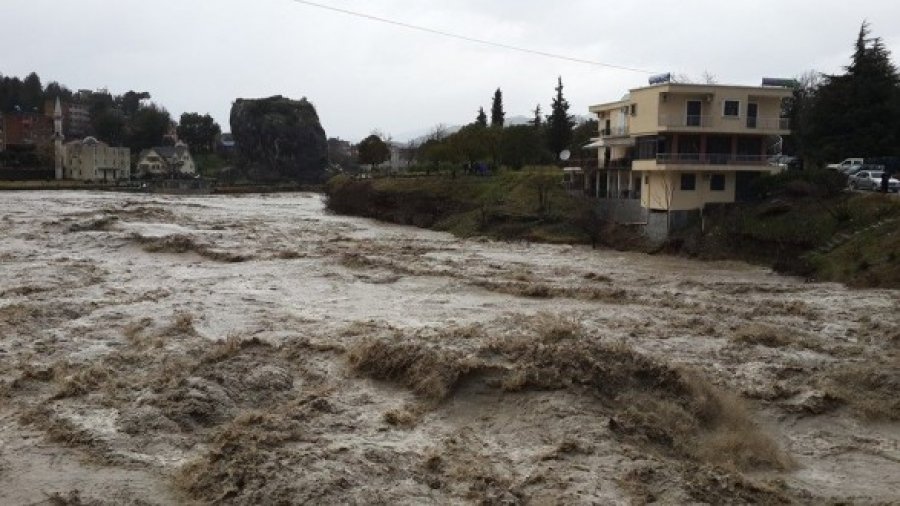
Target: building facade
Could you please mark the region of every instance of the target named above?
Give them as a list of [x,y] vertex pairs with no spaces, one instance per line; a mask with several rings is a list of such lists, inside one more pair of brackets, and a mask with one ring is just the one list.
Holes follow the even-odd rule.
[[641,207],[650,212],[694,211],[712,203],[729,203],[741,200],[756,177],[782,169],[768,165],[769,149],[780,137],[790,133],[789,121],[782,116],[784,102],[793,95],[788,87],[681,84],[668,82],[632,90],[620,100],[590,107],[590,111],[597,116],[600,124],[600,136],[591,146],[599,149],[599,168],[588,181],[597,197],[639,200]]
[[90,181],[109,181],[128,180],[131,175],[130,167],[131,167],[130,149],[112,147],[91,137],[82,140],[66,143],[63,150],[63,178],[68,179]]
[[163,178],[192,177],[197,174],[196,165],[187,145],[180,142],[173,146],[156,147],[144,151],[140,154],[136,165],[135,176],[139,178]]

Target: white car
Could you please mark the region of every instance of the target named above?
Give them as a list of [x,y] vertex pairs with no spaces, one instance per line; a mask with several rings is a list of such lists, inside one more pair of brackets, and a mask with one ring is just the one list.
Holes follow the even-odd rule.
[[[881,190],[882,179],[884,171],[862,170],[852,176],[850,180],[850,185],[851,189],[871,190],[876,191]],[[900,181],[892,177],[889,180],[889,186],[888,188],[890,192],[900,192]]]
[[846,173],[853,169],[863,165],[865,160],[862,158],[849,158],[839,163],[834,164],[830,164],[826,167],[829,169],[838,170],[844,173]]

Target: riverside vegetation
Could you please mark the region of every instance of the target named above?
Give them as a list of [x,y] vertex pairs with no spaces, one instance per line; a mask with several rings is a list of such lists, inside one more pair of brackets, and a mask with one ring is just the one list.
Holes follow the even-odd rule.
[[446,175],[422,178],[353,179],[345,176],[334,177],[327,186],[328,207],[335,212],[449,232],[464,238],[480,236],[504,240],[523,240],[548,243],[592,244],[625,250],[683,255],[709,260],[735,259],[770,266],[781,272],[819,280],[841,282],[856,287],[900,287],[900,200],[887,195],[846,193],[843,176],[824,170],[795,171],[761,178],[754,187],[755,202],[707,208],[703,221],[677,233],[662,245],[645,241],[636,230],[603,221],[589,198],[574,196],[564,191],[558,168],[532,168],[519,171],[503,171],[492,177]]

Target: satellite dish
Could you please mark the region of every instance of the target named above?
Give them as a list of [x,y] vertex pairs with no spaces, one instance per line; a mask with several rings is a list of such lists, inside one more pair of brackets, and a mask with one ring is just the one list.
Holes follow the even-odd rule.
[[567,149],[562,151],[559,155],[559,159],[563,161],[568,161],[571,157],[571,152]]

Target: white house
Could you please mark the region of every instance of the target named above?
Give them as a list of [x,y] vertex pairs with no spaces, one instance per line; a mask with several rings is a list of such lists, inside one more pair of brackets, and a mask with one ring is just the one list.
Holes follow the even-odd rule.
[[193,176],[197,174],[196,165],[187,145],[181,142],[173,146],[155,147],[141,152],[136,167],[135,176],[140,178],[147,177],[167,177],[175,175],[186,176]]
[[111,147],[93,137],[88,137],[80,141],[73,141],[65,144],[62,155],[63,177],[67,179],[93,181],[105,181],[126,180],[130,178],[130,148],[123,148]]

